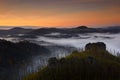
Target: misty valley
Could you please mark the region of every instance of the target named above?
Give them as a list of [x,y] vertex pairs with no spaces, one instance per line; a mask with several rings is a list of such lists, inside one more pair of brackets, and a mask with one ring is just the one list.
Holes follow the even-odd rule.
[[[120,27],[116,27],[100,28],[89,28],[85,26],[79,26],[81,27],[71,28],[45,28],[35,29],[15,28],[10,29],[6,30],[0,30],[0,80],[38,80],[36,79],[24,79],[25,77],[34,73],[36,73],[43,69],[44,67],[48,66],[49,62],[50,57],[51,58],[55,59],[61,60],[61,58],[65,58],[70,55],[72,55],[72,53],[76,51],[76,53],[86,51],[86,48],[85,48],[88,43],[92,43],[103,42],[106,46],[106,50],[113,56],[120,57]],[[120,58],[118,61],[118,62],[120,66]],[[47,80],[47,78],[45,79],[41,79],[40,77],[40,80]],[[118,80],[120,79],[117,75],[119,79],[115,79]],[[90,79],[86,79],[84,80],[88,80]],[[113,79],[109,79],[107,80],[111,80]],[[120,68],[118,69],[119,70],[120,70]],[[119,71],[118,73],[119,76]],[[52,79],[55,80],[57,79]],[[71,80],[73,79],[68,79]]]
[[120,80],[120,0],[0,0],[0,80]]

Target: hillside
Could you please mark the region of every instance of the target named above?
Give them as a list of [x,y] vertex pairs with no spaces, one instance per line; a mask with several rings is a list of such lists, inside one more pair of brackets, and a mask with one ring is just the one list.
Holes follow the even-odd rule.
[[47,66],[43,69],[36,73],[34,73],[25,77],[24,80],[120,80],[120,58],[117,57],[110,54],[106,49],[106,45],[103,43],[99,42],[97,43],[90,43],[86,45],[85,50],[86,51],[80,52],[74,51],[72,54],[66,57],[61,59],[57,59],[54,57],[55,58],[50,58],[48,62],[48,66]]
[[0,39],[0,80],[17,80],[12,78],[16,77],[16,70],[20,69],[25,65],[23,64],[27,64],[32,58],[32,57],[40,55],[49,55],[50,53],[50,51],[46,48],[43,46],[37,45],[37,44],[26,41],[22,41],[15,43],[9,41],[3,40]]
[[22,62],[23,61],[25,61],[31,57],[37,55],[44,55],[50,53],[49,50],[42,46],[40,46],[36,44],[26,41],[22,41],[17,43],[15,43],[8,41],[4,40],[0,40],[0,67],[5,67],[3,68],[8,67],[9,67],[15,64],[18,64]]

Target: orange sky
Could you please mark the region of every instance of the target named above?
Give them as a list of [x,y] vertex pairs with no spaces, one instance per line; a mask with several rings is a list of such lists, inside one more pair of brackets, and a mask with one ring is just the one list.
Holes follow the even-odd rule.
[[120,2],[119,0],[114,0],[114,3],[113,0],[92,0],[85,0],[81,1],[77,0],[65,0],[57,1],[51,0],[51,2],[48,0],[43,0],[45,1],[39,0],[0,0],[0,25],[3,26],[38,26],[57,27],[67,27],[83,25],[92,26],[101,26],[116,25],[120,25],[120,7],[118,3],[119,2]]

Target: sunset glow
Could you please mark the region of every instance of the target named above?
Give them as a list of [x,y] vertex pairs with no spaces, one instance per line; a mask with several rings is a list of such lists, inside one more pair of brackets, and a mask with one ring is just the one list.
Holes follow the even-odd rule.
[[0,25],[3,26],[39,26],[58,27],[66,27],[83,25],[92,26],[97,26],[116,25],[120,25],[120,4],[119,6],[120,1],[118,0],[0,0]]

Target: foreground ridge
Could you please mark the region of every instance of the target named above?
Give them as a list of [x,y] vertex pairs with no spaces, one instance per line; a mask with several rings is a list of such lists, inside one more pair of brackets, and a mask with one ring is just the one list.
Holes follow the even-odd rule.
[[111,54],[106,50],[106,46],[105,44],[101,42],[96,42],[98,43],[88,43],[85,47],[85,51],[81,52],[75,51],[70,55],[65,57],[66,58],[58,59],[54,58],[50,58],[48,62],[48,66],[47,66],[43,69],[36,73],[29,75],[24,78],[24,80],[120,80],[120,58],[116,57]]

